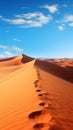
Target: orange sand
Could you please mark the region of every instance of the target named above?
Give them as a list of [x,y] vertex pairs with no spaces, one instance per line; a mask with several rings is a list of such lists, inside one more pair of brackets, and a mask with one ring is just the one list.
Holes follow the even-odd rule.
[[40,66],[36,64],[36,60],[28,57],[26,56],[21,55],[6,60],[2,60],[0,63],[0,130],[72,130],[73,126],[73,95],[73,84],[70,82],[62,78],[52,74],[47,71],[47,73],[42,67],[42,71]]

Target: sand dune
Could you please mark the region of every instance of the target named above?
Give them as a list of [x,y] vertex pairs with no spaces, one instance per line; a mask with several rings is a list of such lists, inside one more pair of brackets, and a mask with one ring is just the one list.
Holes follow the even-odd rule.
[[[72,99],[73,91],[72,77],[72,73],[71,71],[66,69],[65,71],[60,68],[65,68],[61,67],[57,67],[53,64],[51,64],[52,68],[49,66],[45,66],[49,63],[39,61],[33,58],[29,57],[25,55],[22,55],[3,60],[0,61],[0,110],[0,130],[72,130],[73,126],[73,97]],[[60,71],[62,71],[65,73],[63,76],[59,76],[61,75]],[[59,74],[57,74],[57,71],[59,71]],[[65,76],[69,74],[69,77]]]
[[73,71],[66,69],[68,68],[63,68],[54,64],[53,62],[51,63],[47,61],[36,60],[35,63],[35,65],[37,68],[41,78],[41,82],[39,83],[40,89],[43,89],[41,90],[45,91],[45,96],[44,93],[42,93],[44,104],[47,104],[47,107],[52,116],[53,120],[54,120],[55,124],[52,125],[54,126],[51,126],[50,130],[72,130],[73,128],[73,84],[70,79],[73,79]]
[[54,62],[45,61],[37,60],[35,61],[35,65],[37,65],[37,66],[45,71],[57,76],[63,79],[73,83],[73,71],[72,70],[67,68],[68,67],[63,67],[56,64],[54,64]]
[[14,72],[14,71],[19,69],[23,66],[25,65],[23,64],[33,60],[33,58],[26,56],[22,54],[23,55],[21,55],[14,57],[1,60],[0,61],[0,79],[9,74],[12,72]]

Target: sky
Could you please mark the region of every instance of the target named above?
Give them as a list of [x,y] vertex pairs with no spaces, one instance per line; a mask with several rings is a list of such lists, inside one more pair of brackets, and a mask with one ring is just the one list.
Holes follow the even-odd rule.
[[38,58],[73,58],[73,0],[26,0],[11,0],[13,1],[7,0],[0,0],[0,58],[12,57],[13,56],[22,54],[26,54],[26,55]]

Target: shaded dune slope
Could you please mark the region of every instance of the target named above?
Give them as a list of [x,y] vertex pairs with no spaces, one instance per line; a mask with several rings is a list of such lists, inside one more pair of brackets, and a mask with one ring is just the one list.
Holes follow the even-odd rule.
[[31,61],[35,59],[34,58],[27,56],[23,54],[22,55],[23,57],[21,61],[22,63],[26,63]]
[[71,70],[72,72],[73,70],[73,66],[66,66],[66,68]]
[[63,79],[73,83],[73,71],[70,69],[66,67],[66,68],[59,66],[56,64],[46,61],[38,60],[38,58],[35,62],[35,65],[39,67],[41,69],[47,72],[59,77]]

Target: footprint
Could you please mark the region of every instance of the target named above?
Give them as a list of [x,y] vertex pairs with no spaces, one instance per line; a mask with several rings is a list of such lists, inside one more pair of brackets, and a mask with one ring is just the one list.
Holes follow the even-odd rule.
[[42,111],[43,110],[38,110],[40,111],[35,111],[31,113],[30,113],[28,117],[30,118],[28,119],[33,119],[38,116],[41,115]]
[[38,96],[44,96],[42,94],[38,94]]
[[39,80],[37,80],[33,83],[35,84],[39,82]]
[[38,87],[37,83],[36,85],[35,83],[35,87]]
[[46,104],[43,102],[38,104],[41,106],[44,106]]
[[39,89],[37,90],[36,91],[36,92],[40,92],[42,90]]
[[44,123],[37,123],[32,127],[36,129],[40,129],[44,127]]
[[34,83],[36,88],[37,86],[38,88],[38,84],[36,84],[40,81],[38,80],[37,79]]

